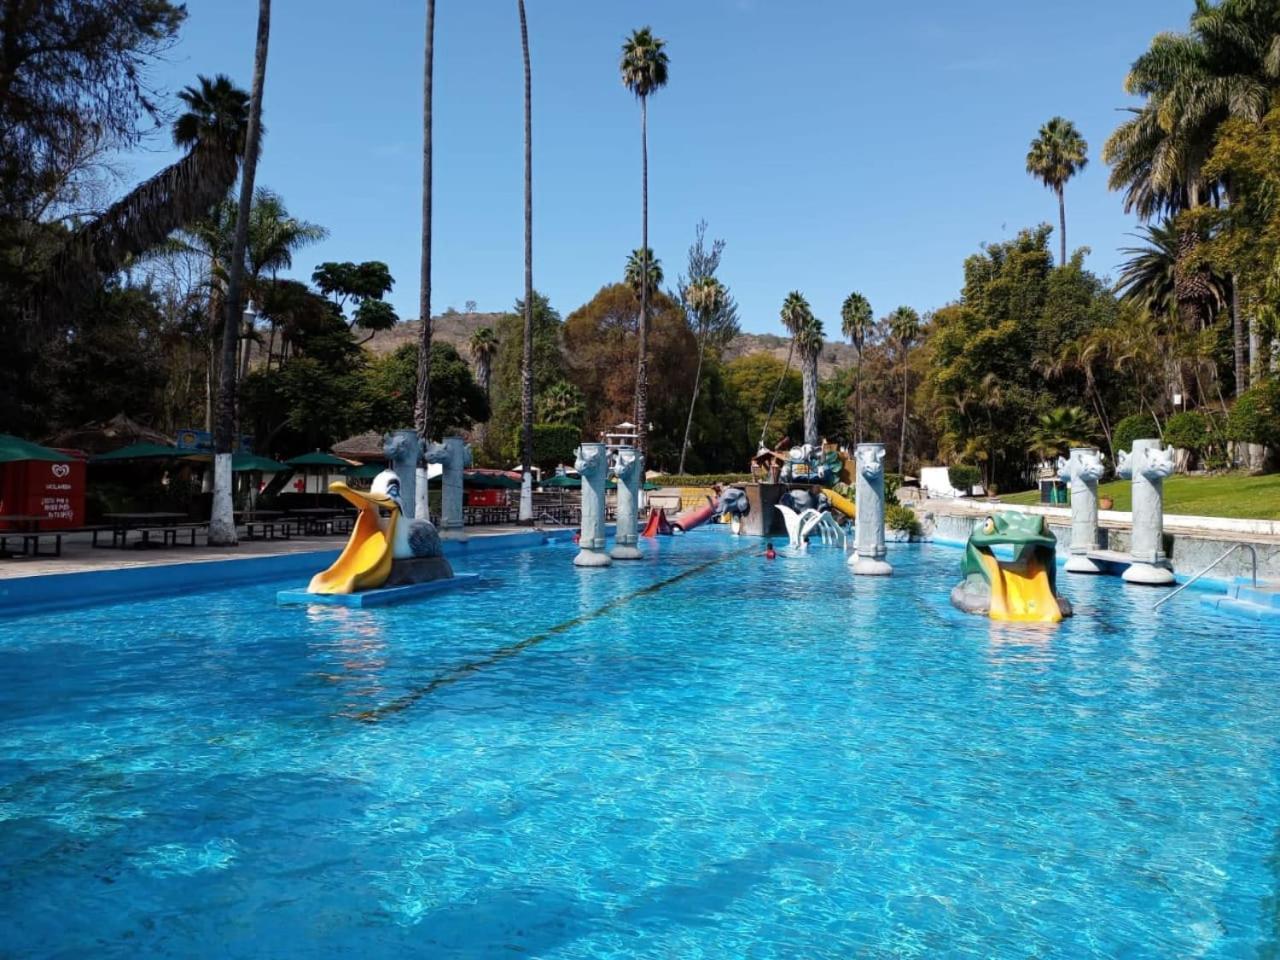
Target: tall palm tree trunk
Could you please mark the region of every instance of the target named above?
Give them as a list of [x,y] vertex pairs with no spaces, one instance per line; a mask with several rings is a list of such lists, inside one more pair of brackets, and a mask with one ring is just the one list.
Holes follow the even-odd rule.
[[1056,188],[1057,197],[1059,206],[1060,232],[1060,257],[1059,266],[1065,266],[1066,262],[1066,250],[1065,203],[1063,186],[1060,183]]
[[855,366],[855,424],[854,437],[855,445],[862,442],[862,385],[861,378],[862,352],[860,348]]
[[903,362],[903,399],[899,449],[898,454],[898,471],[900,477],[904,474],[906,437],[907,436],[908,402],[908,391],[909,371],[907,365],[907,355],[904,349]]
[[703,366],[705,351],[706,341],[705,333],[700,342],[698,360],[695,376],[695,382],[681,448],[680,458],[677,473],[683,476],[693,416],[699,394],[700,384],[700,377]]
[[647,97],[641,96],[642,129],[642,255],[640,311],[638,326],[638,352],[635,407],[637,441],[636,446],[642,455],[647,452],[648,407],[647,352],[648,326],[648,269],[649,265],[648,220]]
[[261,113],[270,28],[271,0],[259,0],[259,6],[253,76],[244,153],[241,169],[241,184],[227,295],[224,305],[223,341],[215,439],[214,492],[208,537],[209,545],[235,545],[237,541],[232,498],[232,458],[236,428],[236,366],[240,324],[240,312],[249,224],[261,130]]
[[816,449],[819,443],[817,408],[817,354],[805,349],[802,358],[803,363],[802,370],[804,432],[804,443]]
[[532,209],[532,134],[531,111],[531,69],[526,14],[524,0],[518,0],[524,75],[524,222],[525,284],[523,330],[523,349],[521,369],[522,449],[522,482],[518,517],[521,523],[533,523],[532,484],[534,400],[533,349],[533,308]]
[[[417,366],[417,385],[414,414],[414,427],[423,446],[430,442],[431,429],[430,390],[430,363],[432,342],[431,288],[432,216],[432,96],[435,0],[427,0],[424,41],[422,209],[419,312],[420,324]],[[414,515],[421,518],[429,517],[427,470],[419,465],[416,477]]]
[[1248,388],[1248,369],[1246,349],[1247,345],[1243,318],[1240,311],[1238,295],[1238,285],[1235,273],[1227,277],[1230,285],[1230,305],[1232,320],[1235,387],[1235,396],[1239,396]]

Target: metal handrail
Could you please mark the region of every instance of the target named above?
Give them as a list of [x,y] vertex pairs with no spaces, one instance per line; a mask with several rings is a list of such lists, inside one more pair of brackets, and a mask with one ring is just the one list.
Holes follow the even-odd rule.
[[1252,560],[1252,587],[1257,588],[1257,557],[1256,548],[1251,544],[1241,542],[1233,545],[1225,552],[1210,564],[1192,576],[1185,582],[1156,602],[1152,609],[1157,609],[1211,570],[1237,550],[1246,549],[1250,552]]

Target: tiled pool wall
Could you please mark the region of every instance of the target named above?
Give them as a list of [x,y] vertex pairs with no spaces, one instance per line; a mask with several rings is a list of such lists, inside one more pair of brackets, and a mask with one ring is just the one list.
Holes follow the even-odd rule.
[[[309,577],[338,558],[340,548],[260,557],[242,557],[184,563],[143,565],[114,569],[0,579],[0,616],[73,608],[219,588],[246,583]],[[573,538],[573,529],[474,537],[464,541],[444,540],[444,554],[455,561],[479,554],[502,550],[519,550]]]

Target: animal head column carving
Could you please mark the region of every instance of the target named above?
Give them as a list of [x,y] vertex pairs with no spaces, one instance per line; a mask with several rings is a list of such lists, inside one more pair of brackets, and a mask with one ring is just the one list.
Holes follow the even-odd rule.
[[864,443],[857,446],[855,454],[856,474],[856,524],[855,551],[850,561],[855,574],[884,576],[892,573],[892,566],[885,561],[886,552],[884,531],[885,513],[884,484],[884,445],[879,443]]

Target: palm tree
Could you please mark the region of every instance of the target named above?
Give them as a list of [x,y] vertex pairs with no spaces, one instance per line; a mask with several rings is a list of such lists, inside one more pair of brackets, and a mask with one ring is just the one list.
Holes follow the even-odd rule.
[[259,0],[253,76],[241,174],[239,205],[224,310],[222,362],[214,440],[215,450],[214,493],[208,539],[210,545],[234,545],[237,541],[232,499],[232,459],[236,430],[236,357],[246,252],[261,130],[260,126],[270,26],[271,0]]
[[[1177,276],[1181,231],[1171,218],[1165,218],[1161,223],[1144,225],[1138,238],[1145,241],[1145,245],[1124,248],[1120,251],[1130,256],[1121,266],[1116,288],[1122,299],[1133,302],[1161,317],[1177,313]],[[1207,300],[1214,309],[1220,308],[1227,300],[1227,284],[1226,279],[1209,269],[1204,276],[1207,282]]]
[[[1222,123],[1232,117],[1258,121],[1270,103],[1269,91],[1280,77],[1280,9],[1274,5],[1247,0],[1231,0],[1219,4],[1197,3],[1188,34],[1161,33],[1133,64],[1125,84],[1127,92],[1147,99],[1108,139],[1103,156],[1113,167],[1109,185],[1125,193],[1125,207],[1146,219],[1163,212],[1174,215],[1214,200],[1228,184],[1211,181],[1203,171]],[[1175,277],[1175,294],[1184,327],[1191,333],[1205,326],[1213,300],[1211,283],[1199,254],[1200,233],[1189,224],[1180,232]],[[1233,329],[1237,366],[1241,368],[1244,349],[1243,326],[1233,303]]]
[[855,443],[862,442],[862,408],[861,369],[866,338],[873,324],[873,311],[867,298],[860,293],[854,291],[845,300],[841,308],[842,328],[843,335],[850,340],[857,353],[855,372]]
[[[432,216],[432,100],[435,0],[426,0],[424,44],[423,95],[422,221],[421,232],[419,315],[420,323],[416,378],[416,393],[414,411],[414,427],[423,446],[430,441],[431,431],[430,400],[430,360],[432,341],[431,290]],[[425,471],[420,471],[415,491],[415,516],[427,517],[429,512]]]
[[1028,452],[1042,460],[1051,460],[1056,457],[1067,455],[1071,447],[1087,444],[1095,431],[1095,425],[1089,414],[1080,406],[1054,408],[1038,416],[1036,424],[1032,430]]
[[898,345],[902,376],[902,412],[900,442],[898,453],[898,472],[901,476],[904,472],[908,414],[908,390],[909,380],[908,357],[909,351],[920,332],[920,316],[914,309],[908,306],[899,306],[888,318],[889,331]]
[[[648,237],[648,188],[647,109],[648,97],[668,83],[668,55],[664,52],[665,41],[654,36],[648,26],[634,31],[623,43],[619,70],[622,82],[640,101],[642,126],[642,250],[650,252]],[[635,411],[638,450],[642,454],[647,450],[648,402],[647,352],[648,344],[648,299],[650,287],[647,277],[643,276],[639,285],[640,303]],[[642,261],[642,271],[648,271],[649,257]]]
[[539,398],[538,405],[539,418],[541,422],[552,424],[569,424],[581,427],[586,415],[585,399],[580,389],[568,381],[558,380],[547,387]]
[[700,380],[705,354],[708,329],[725,306],[727,292],[724,286],[711,275],[692,280],[686,291],[686,299],[697,320],[697,327],[699,335],[699,349],[693,394],[690,403],[677,474],[683,475],[693,415],[700,389]]
[[[246,267],[249,297],[261,305],[265,298],[264,284],[269,273],[273,281],[278,271],[291,269],[293,263],[293,253],[300,248],[324,240],[329,232],[322,226],[291,216],[280,195],[264,187],[256,191],[251,213]],[[267,350],[267,367],[270,368],[276,332],[276,319],[269,318],[271,326]],[[247,370],[249,353],[247,339],[241,370],[243,375]],[[253,337],[254,331],[246,330],[246,337]]]
[[664,274],[660,259],[655,257],[652,250],[646,248],[647,256],[639,249],[633,250],[628,257],[624,272],[624,281],[643,303],[647,303],[648,299],[654,297],[664,281]]
[[75,230],[42,275],[33,303],[45,320],[73,312],[114,273],[130,260],[162,244],[174,231],[200,217],[223,198],[233,185],[245,150],[250,97],[221,74],[213,80],[200,76],[197,85],[186,87],[177,95],[189,108],[176,119],[173,130],[174,145],[187,150],[180,159],[130,191],[98,217]]
[[1071,121],[1056,115],[1041,127],[1037,138],[1032,141],[1026,160],[1026,170],[1055,192],[1058,200],[1060,228],[1060,266],[1066,266],[1066,240],[1064,187],[1067,181],[1086,166],[1088,145]]
[[478,329],[474,332],[469,340],[468,347],[469,352],[476,365],[476,377],[485,393],[487,400],[490,396],[492,361],[498,352],[499,342],[497,336],[491,327],[486,326]]
[[780,314],[783,325],[791,335],[794,348],[799,352],[802,364],[804,430],[804,443],[816,448],[820,441],[817,417],[817,361],[823,345],[823,327],[821,321],[813,315],[810,305],[799,291],[792,291],[785,299]]
[[522,484],[518,517],[521,522],[533,523],[532,482],[534,400],[533,339],[533,312],[534,306],[532,260],[532,134],[531,111],[531,68],[526,15],[524,0],[518,0],[518,11],[520,26],[524,74],[524,218],[525,290],[523,316],[523,335],[521,375],[522,444]]

